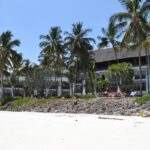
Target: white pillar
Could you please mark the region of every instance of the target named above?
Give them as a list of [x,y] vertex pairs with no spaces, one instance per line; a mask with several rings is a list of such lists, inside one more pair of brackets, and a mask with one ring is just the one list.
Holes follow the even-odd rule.
[[86,83],[85,79],[83,79],[82,84],[82,95],[85,95],[86,94],[85,89]]
[[70,84],[70,96],[72,96],[73,95],[72,90],[72,84]]
[[[148,90],[150,90],[150,75],[148,75],[146,81],[147,85],[146,83],[147,88],[146,86],[147,90],[147,95],[149,92]],[[149,89],[148,88],[149,85]],[[149,82],[149,83],[148,84],[148,82]]]
[[58,82],[58,91],[57,89],[58,93],[57,91],[57,96],[62,96],[62,87],[60,79]]
[[75,83],[73,81],[73,97],[75,94]]
[[94,78],[94,96],[98,97],[97,96],[96,85],[96,80]]
[[70,96],[74,96],[75,92],[75,84],[74,81],[71,85],[70,83]]
[[0,86],[0,100],[2,97],[2,88]]

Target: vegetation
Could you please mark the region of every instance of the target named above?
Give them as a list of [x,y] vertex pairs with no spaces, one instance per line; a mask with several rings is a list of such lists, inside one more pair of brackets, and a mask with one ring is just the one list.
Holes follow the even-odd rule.
[[142,73],[141,62],[141,58],[142,44],[145,40],[147,37],[150,30],[150,28],[148,20],[150,9],[150,4],[149,0],[144,0],[146,1],[140,0],[126,0],[128,1],[122,0],[118,0],[125,9],[125,12],[120,12],[112,16],[110,20],[117,28],[117,30],[122,32],[123,33],[122,46],[124,47],[128,47],[128,49],[133,49],[138,48],[139,50],[139,74],[140,80],[139,85],[140,89],[140,93],[142,96]]
[[25,98],[26,99],[19,98],[15,99],[17,100],[12,101],[11,105],[14,109],[15,108],[19,106],[24,107],[28,106],[32,106],[44,104],[53,104],[57,102],[58,102],[58,98],[56,99],[57,98],[53,99],[37,99]]
[[111,79],[115,80],[114,79],[118,82],[117,83],[118,90],[120,90],[120,86],[123,85],[131,84],[133,79],[133,75],[134,73],[132,68],[133,68],[132,64],[128,63],[117,63],[119,64],[114,64],[109,67],[107,73],[108,77],[111,81]]
[[138,97],[136,100],[137,103],[142,105],[143,104],[149,101],[150,101],[150,94],[148,94],[141,97]]
[[103,92],[105,92],[108,87],[109,84],[107,80],[100,80],[98,83],[97,88],[98,86],[98,91]]
[[[145,50],[146,54],[147,70],[147,77],[149,77],[150,75],[150,59],[149,54],[150,56],[150,50],[149,52],[150,48],[150,39],[148,38],[143,42],[142,43],[142,48]],[[150,87],[149,82],[150,82],[149,78],[147,78],[148,88],[148,93],[150,93]]]
[[[49,105],[54,104],[58,102],[59,102],[60,98],[61,97],[50,97],[45,99],[41,98],[42,99],[32,98],[28,98],[28,97],[23,99],[23,98],[18,96],[18,97],[15,98],[15,99],[10,96],[5,96],[1,102],[0,101],[0,106],[3,106],[8,103],[11,103],[11,107],[14,108],[16,108],[20,106],[22,107],[40,105],[48,104]],[[75,98],[86,100],[92,99],[96,97],[92,95],[77,95],[74,97],[72,97],[68,95],[67,97],[66,95],[64,101],[68,99],[71,100],[73,100]]]
[[[15,82],[13,82],[17,74],[17,71],[20,66],[20,65],[22,58],[21,54],[17,53],[15,49],[13,48],[20,45],[20,41],[18,39],[14,40],[12,39],[13,35],[10,31],[7,31],[3,33],[0,36],[0,73],[1,81],[0,85],[1,89],[1,93],[0,96],[3,96],[3,81],[4,75],[10,75],[12,79],[11,81],[12,89],[13,87],[13,83]],[[13,97],[13,93],[12,91],[12,95]],[[8,71],[9,70],[11,71]]]
[[[95,43],[95,41],[93,38],[87,37],[88,33],[92,31],[91,29],[85,29],[84,30],[83,25],[80,21],[79,23],[73,24],[72,27],[72,31],[71,33],[67,32],[65,32],[66,38],[65,36],[65,40],[67,47],[67,51],[69,55],[68,64],[68,69],[69,71],[68,76],[69,78],[72,96],[74,96],[74,86],[75,80],[79,77],[78,75],[79,73],[83,73],[83,80],[86,80],[88,71],[89,71],[90,65],[92,63],[92,59],[89,53],[89,50],[92,50],[93,47],[92,47],[91,43]],[[84,88],[85,84],[84,82],[83,85],[83,89],[82,94],[85,94]],[[75,73],[79,72],[78,73],[78,74]]]
[[[110,22],[108,26],[108,29],[102,28],[102,32],[104,35],[104,37],[98,36],[98,39],[100,42],[98,45],[99,48],[111,47],[110,46],[113,48],[115,55],[115,57],[118,64],[119,62],[117,55],[118,51],[119,53],[120,43],[120,42],[116,40],[121,36],[119,36],[117,31],[117,27],[116,25],[115,27],[113,22]],[[118,25],[121,27],[122,25],[123,24]]]
[[[69,96],[75,96],[75,83],[78,81],[82,82],[82,86],[80,89],[82,97],[91,97],[85,94],[91,93],[96,96],[96,89],[104,91],[108,85],[107,81],[105,79],[98,82],[95,72],[95,63],[92,57],[92,52],[95,42],[93,38],[88,35],[93,31],[90,29],[85,29],[82,22],[78,22],[73,24],[70,31],[63,32],[60,27],[57,26],[51,27],[48,33],[40,36],[40,41],[39,45],[41,49],[39,60],[40,64],[38,65],[31,63],[30,60],[23,60],[22,56],[15,48],[20,46],[20,40],[16,39],[13,39],[13,34],[9,31],[4,32],[0,36],[0,98],[4,96],[4,92],[3,87],[6,82],[11,88],[11,94],[7,94],[14,98],[16,87],[25,89],[24,96],[30,96],[43,97],[47,98],[51,95],[60,97],[63,96],[63,92],[62,88],[65,83],[63,81],[63,77],[67,77],[69,81],[67,87],[70,91]],[[150,40],[149,36],[150,30],[149,20],[150,10],[150,0],[118,0],[124,8],[125,12],[120,12],[111,16],[109,22],[108,27],[102,29],[103,35],[98,37],[99,41],[98,48],[112,47],[114,51],[116,60],[117,63],[110,66],[107,73],[110,80],[116,78],[118,82],[118,87],[123,87],[121,88],[128,92],[131,87],[133,74],[132,65],[128,63],[119,63],[118,58],[119,52],[125,49],[132,50],[138,49],[139,63],[140,91],[142,96],[142,79],[141,56],[141,51],[145,49],[147,61],[147,76],[150,76],[150,61],[149,56]],[[25,82],[19,84],[19,76],[25,76]],[[150,91],[149,84],[148,85],[148,91]],[[20,98],[17,103],[21,102]],[[147,82],[149,83],[149,77]],[[51,87],[52,91],[49,90]]]
[[9,96],[4,96],[2,100],[1,101],[1,105],[4,105],[8,103],[9,102],[13,101],[14,100],[13,97]]
[[[64,64],[63,63],[63,57],[65,53],[65,52],[62,39],[61,32],[62,32],[60,28],[61,27],[51,27],[51,28],[48,35],[41,35],[40,38],[42,41],[40,42],[40,46],[42,49],[42,50],[39,57],[41,59],[39,59],[42,65],[47,66],[45,67],[49,70],[50,68],[52,72],[55,77],[55,85],[58,77],[62,77],[63,68],[62,68]],[[57,95],[57,85],[56,87],[56,91],[55,95]],[[59,96],[63,95],[62,94],[61,92]],[[58,83],[57,84],[58,86]]]

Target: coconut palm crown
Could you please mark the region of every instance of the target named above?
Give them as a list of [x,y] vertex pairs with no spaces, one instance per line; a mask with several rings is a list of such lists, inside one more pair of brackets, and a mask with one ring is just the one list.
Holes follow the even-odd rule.
[[[92,50],[93,46],[92,47],[92,43],[95,43],[95,41],[94,39],[87,36],[91,31],[92,33],[92,30],[90,29],[83,29],[83,23],[79,22],[77,23],[72,25],[72,31],[71,33],[67,32],[65,32],[66,38],[65,37],[66,44],[68,47],[68,49],[70,53],[70,59],[73,59],[69,62],[73,62],[79,65],[78,68],[82,68],[81,70],[86,68],[87,67],[87,63],[89,63],[88,60],[89,62],[89,50]],[[87,59],[87,62],[86,61]]]
[[0,95],[3,95],[3,75],[6,73],[13,73],[16,69],[17,68],[18,68],[20,61],[21,63],[22,58],[21,54],[18,53],[15,49],[16,46],[17,48],[20,44],[20,41],[17,39],[14,40],[12,39],[13,35],[10,31],[7,31],[3,33],[0,36],[0,70],[1,82],[1,86],[2,94]]

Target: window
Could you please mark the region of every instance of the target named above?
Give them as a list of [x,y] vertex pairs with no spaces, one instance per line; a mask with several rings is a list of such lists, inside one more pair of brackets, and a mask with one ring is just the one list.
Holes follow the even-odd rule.
[[[146,70],[142,70],[142,74],[140,75],[142,75],[142,79],[146,79]],[[136,70],[135,73],[134,77],[135,75],[135,79],[140,79],[139,75],[139,71]]]
[[[146,91],[146,81],[143,81],[142,84],[142,91]],[[140,90],[139,86],[139,82],[135,82],[135,90],[138,91]]]

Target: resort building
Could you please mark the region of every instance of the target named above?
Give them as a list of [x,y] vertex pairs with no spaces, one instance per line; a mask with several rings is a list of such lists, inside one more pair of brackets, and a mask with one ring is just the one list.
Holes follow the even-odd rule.
[[[108,49],[103,49],[95,50],[94,53],[94,58],[96,63],[95,66],[95,70],[97,78],[100,78],[105,77],[105,73],[108,68],[111,64],[117,63],[114,51],[112,48],[106,48]],[[128,50],[123,50],[117,53],[117,56],[118,60],[120,63],[125,62],[131,63],[133,65],[134,75],[134,82],[135,90],[138,91],[139,91],[139,65],[138,48],[137,50],[127,51]],[[148,93],[148,87],[149,85],[148,80],[149,76],[148,78],[147,62],[146,54],[144,50],[141,51],[141,55],[142,73],[142,87],[143,93]],[[113,82],[112,85],[114,84],[115,87],[115,82]]]
[[[56,95],[59,96],[63,95],[63,96],[67,95],[71,95],[71,90],[68,78],[65,75],[61,78],[57,78],[57,81],[54,76],[55,75],[45,74],[45,70],[42,69],[44,68],[39,67],[39,69],[35,70],[34,74],[28,80],[28,77],[18,77],[18,81],[16,86],[13,88],[14,94],[14,95],[18,95],[18,93],[23,96],[25,93],[25,91],[33,91],[32,94],[35,95],[42,93],[45,94],[42,96],[52,96]],[[111,64],[114,64],[120,62],[120,63],[125,62],[131,63],[133,65],[134,75],[133,79],[134,81],[134,91],[139,91],[139,63],[138,50],[129,51],[125,50],[123,50],[117,53],[118,62],[117,60],[116,62],[116,57],[113,49],[109,48],[105,49],[93,50],[92,54],[95,61],[95,72],[97,80],[102,79],[107,79],[106,72],[108,68]],[[150,83],[148,83],[150,79],[147,67],[147,58],[144,49],[141,53],[142,74],[142,86],[143,94],[148,93]],[[76,82],[74,86],[74,89],[75,93],[80,93],[85,94],[86,87],[85,84],[85,79],[84,79],[81,74],[80,77]],[[4,95],[12,95],[12,88],[8,79],[4,79]],[[118,81],[113,80],[109,81],[110,87],[116,88],[117,82]],[[0,98],[1,96],[2,90],[0,87]],[[30,85],[30,87],[27,86]]]

